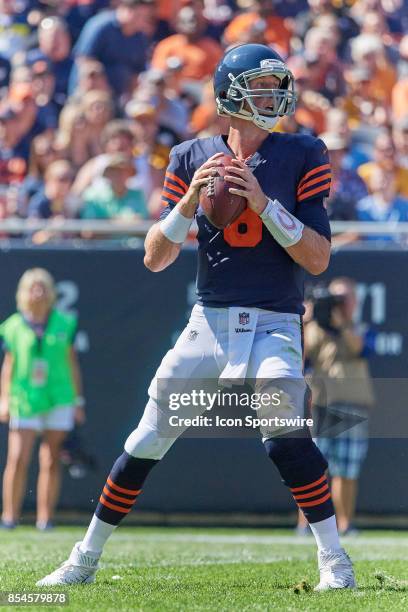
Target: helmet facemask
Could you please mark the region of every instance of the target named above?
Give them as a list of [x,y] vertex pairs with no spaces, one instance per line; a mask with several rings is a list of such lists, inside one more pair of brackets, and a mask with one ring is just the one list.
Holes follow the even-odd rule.
[[[217,99],[218,113],[236,116],[251,121],[258,127],[269,131],[273,129],[280,117],[293,114],[295,110],[296,96],[294,88],[294,78],[283,62],[271,59],[262,61],[260,67],[246,71],[235,77],[231,74],[228,75],[231,81],[231,85],[226,93],[226,99]],[[271,89],[252,89],[250,84],[253,79],[266,76],[274,76],[280,81],[280,87]],[[270,98],[271,104],[264,108],[257,106],[258,98]],[[249,108],[245,108],[245,101]]]

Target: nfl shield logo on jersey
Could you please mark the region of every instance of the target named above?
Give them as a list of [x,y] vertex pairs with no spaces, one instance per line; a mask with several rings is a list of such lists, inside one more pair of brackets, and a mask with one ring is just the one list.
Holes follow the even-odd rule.
[[243,312],[239,313],[239,324],[241,325],[245,325],[249,323],[250,316],[248,312]]

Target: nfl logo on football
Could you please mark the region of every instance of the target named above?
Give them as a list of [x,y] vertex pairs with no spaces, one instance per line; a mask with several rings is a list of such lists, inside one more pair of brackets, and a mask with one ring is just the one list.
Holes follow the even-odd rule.
[[243,313],[239,313],[239,324],[242,325],[246,325],[249,323],[250,317],[249,313],[245,312],[241,312]]

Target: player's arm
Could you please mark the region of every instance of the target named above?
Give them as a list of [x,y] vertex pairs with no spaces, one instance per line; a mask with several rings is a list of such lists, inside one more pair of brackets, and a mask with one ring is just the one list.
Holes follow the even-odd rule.
[[301,238],[296,244],[287,247],[286,250],[293,260],[307,270],[311,275],[318,275],[324,272],[327,268],[329,264],[331,246],[329,241],[324,237],[308,226],[304,225]]
[[[176,174],[170,172],[171,182],[166,183],[163,191],[166,205],[166,215],[150,229],[146,237],[144,264],[151,272],[158,272],[163,270],[175,261],[187,236],[196,211],[199,200],[199,193],[202,186],[208,183],[209,178],[216,173],[215,169],[219,164],[217,159],[224,154],[217,153],[206,161],[201,167],[196,170],[189,185],[177,178]],[[186,190],[180,199],[179,194],[185,184]]]
[[0,422],[8,422],[9,418],[9,396],[11,381],[12,374],[13,360],[12,354],[7,350],[5,353],[0,376]]

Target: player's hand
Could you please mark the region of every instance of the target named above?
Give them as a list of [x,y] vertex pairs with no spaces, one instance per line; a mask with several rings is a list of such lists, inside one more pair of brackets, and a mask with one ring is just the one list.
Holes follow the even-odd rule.
[[189,188],[184,198],[191,204],[197,205],[199,201],[199,194],[202,187],[208,184],[209,179],[213,176],[217,174],[216,168],[223,165],[217,160],[225,154],[220,152],[210,157],[202,166],[197,169],[190,184]]
[[248,203],[248,207],[252,209],[256,213],[260,215],[267,205],[268,199],[262,190],[258,181],[249,167],[242,161],[234,158],[232,161],[233,166],[227,166],[226,169],[228,173],[225,177],[226,181],[236,184],[236,186],[229,189],[230,193],[233,194],[242,196],[246,198]]

